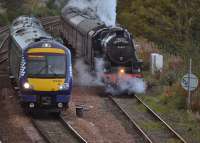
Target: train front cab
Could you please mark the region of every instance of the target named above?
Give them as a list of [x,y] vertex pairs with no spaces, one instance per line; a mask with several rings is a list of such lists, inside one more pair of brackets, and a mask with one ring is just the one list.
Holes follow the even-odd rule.
[[68,49],[62,48],[28,48],[24,53],[22,59],[21,67],[20,72],[20,83],[22,102],[25,107],[30,110],[37,109],[42,109],[50,111],[60,111],[67,108],[70,100],[72,84],[72,78],[71,59],[71,55]]

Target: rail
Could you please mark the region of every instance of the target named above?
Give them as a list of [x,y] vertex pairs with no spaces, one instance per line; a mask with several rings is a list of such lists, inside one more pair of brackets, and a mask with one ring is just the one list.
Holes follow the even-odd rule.
[[0,30],[0,34],[1,34],[8,31],[9,29],[9,27],[7,26],[3,26],[5,27],[1,27]]
[[6,55],[8,51],[7,47],[6,49],[5,46],[5,45],[9,38],[9,35],[5,35],[7,36],[5,37],[0,45],[0,56],[1,54],[0,60],[0,64],[8,60],[8,56]]
[[134,95],[137,100],[143,105],[144,105],[149,112],[156,118],[162,122],[174,135],[181,140],[182,143],[187,143],[187,141],[179,134],[168,124],[155,112],[146,104],[139,98],[137,97],[139,96]]
[[76,137],[83,143],[87,143],[87,141],[74,129],[70,124],[66,122],[64,118],[60,115],[59,117],[61,121],[64,125],[65,126],[71,130],[71,132],[73,132]]
[[66,142],[66,140],[70,143],[87,143],[85,139],[83,139],[79,133],[69,124],[68,124],[62,116],[59,116],[59,117],[55,119],[54,118],[52,122],[51,119],[45,119],[47,120],[41,119],[36,119],[32,118],[32,122],[35,127],[46,142],[50,143],[54,143],[59,141],[60,142]]
[[[0,49],[2,49],[4,46],[9,37],[9,35],[5,35],[7,36],[5,37],[0,45]],[[4,51],[0,51],[0,54],[4,53]]]
[[[160,121],[174,136],[176,138],[183,143],[187,143],[187,141],[179,134],[168,124],[156,113],[147,105],[139,98],[135,95],[134,94],[135,100],[136,98],[138,102],[144,106],[151,115],[153,115],[153,116],[155,119]],[[115,98],[111,96],[108,97],[116,104],[116,106],[132,121],[132,122],[138,129],[149,142],[152,143],[154,142],[153,139],[151,139],[145,131],[132,119],[127,111],[120,106],[118,102],[116,102]]]
[[147,142],[152,143],[154,142],[151,140],[151,139],[139,125],[133,120],[125,110],[121,108],[118,104],[113,98],[110,94],[109,96],[108,96],[110,100],[111,98],[111,100],[118,108],[119,109],[121,110],[124,115],[129,119],[127,120],[130,120],[135,127],[145,139]]

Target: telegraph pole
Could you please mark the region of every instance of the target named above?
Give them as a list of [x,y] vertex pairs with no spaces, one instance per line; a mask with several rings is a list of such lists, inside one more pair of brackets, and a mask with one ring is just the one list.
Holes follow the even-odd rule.
[[186,98],[187,110],[189,113],[191,110],[191,95],[192,91],[194,91],[198,86],[198,77],[196,75],[192,74],[192,60],[190,57],[189,64],[188,73],[184,75],[181,81],[181,84],[184,89],[188,92],[188,97]]
[[191,86],[190,88],[191,84],[191,80],[192,68],[192,60],[190,57],[189,64],[189,70],[188,83],[188,95],[187,102],[188,108],[187,106],[189,112],[190,110],[191,112]]

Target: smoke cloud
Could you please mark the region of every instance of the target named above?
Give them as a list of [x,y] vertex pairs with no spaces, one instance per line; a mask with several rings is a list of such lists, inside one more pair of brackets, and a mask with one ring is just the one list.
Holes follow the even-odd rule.
[[135,78],[131,78],[129,79],[124,81],[123,79],[119,85],[120,89],[123,91],[127,91],[129,93],[136,93],[141,94],[139,93],[144,93],[146,89],[146,85],[144,81],[142,80],[144,79]]
[[126,79],[122,78],[120,78],[116,73],[117,80],[115,81],[117,84],[117,86],[103,82],[103,78],[102,76],[104,73],[104,62],[102,58],[96,58],[95,61],[95,68],[96,72],[94,73],[90,72],[89,68],[90,67],[85,64],[83,59],[78,59],[75,64],[75,68],[77,72],[76,78],[76,84],[83,86],[104,86],[107,93],[111,93],[113,95],[117,95],[125,93],[125,92],[131,94],[135,93],[138,94],[145,93],[146,88],[146,84],[144,80],[139,78],[134,78],[126,77]]
[[92,9],[95,14],[108,26],[115,26],[116,20],[116,8],[117,4],[116,0],[106,0],[108,1],[102,0],[70,0],[66,6],[69,7],[69,6],[79,8],[77,9],[83,10]]
[[[83,86],[103,86],[103,83],[100,77],[100,75],[101,71],[100,73],[95,75],[95,72],[93,76],[89,69],[89,67],[85,64],[83,59],[78,59],[75,64],[75,68],[77,73],[75,74],[77,74],[76,77],[77,77],[76,82],[77,82],[76,84]],[[100,70],[102,69],[99,65],[98,69]]]
[[121,79],[119,77],[117,84],[117,89],[115,86],[109,85],[106,86],[106,91],[107,93],[111,93],[113,95],[119,95],[125,93],[132,94],[136,93],[137,94],[145,93],[146,89],[146,84],[144,80],[142,79],[137,78],[133,78],[125,79],[127,80]]

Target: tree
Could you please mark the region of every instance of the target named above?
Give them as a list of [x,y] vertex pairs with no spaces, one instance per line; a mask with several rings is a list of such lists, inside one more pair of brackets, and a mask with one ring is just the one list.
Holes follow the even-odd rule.
[[193,42],[199,41],[199,31],[200,8],[199,10],[200,5],[200,1],[196,0],[145,0],[141,1],[141,0],[124,1],[120,0],[119,3],[119,8],[118,13],[119,15],[118,20],[128,27],[128,29],[137,35],[143,36],[159,45],[165,50],[172,53],[177,54],[185,53],[186,51],[189,52],[189,47],[191,47]]
[[15,1],[16,0],[12,1],[14,0],[4,0],[5,6],[5,7],[7,10],[7,16],[10,21],[11,21],[17,16],[22,14],[23,10],[22,8],[23,4],[23,0],[19,0]]

